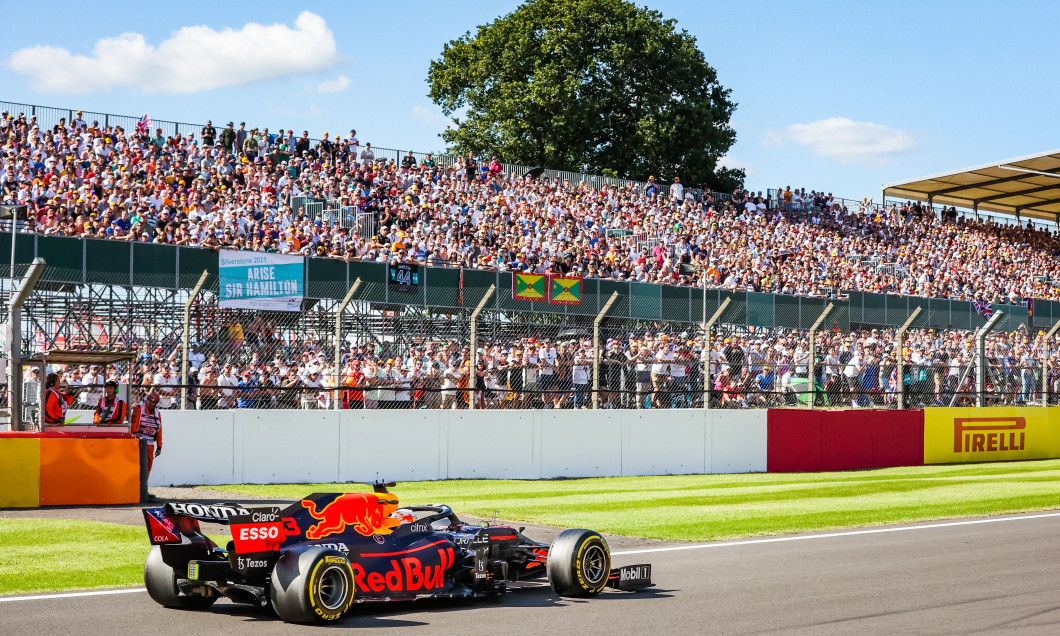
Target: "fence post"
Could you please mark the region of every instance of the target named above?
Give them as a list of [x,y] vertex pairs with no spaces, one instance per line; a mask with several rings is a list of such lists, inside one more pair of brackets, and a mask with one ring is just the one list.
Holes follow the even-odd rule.
[[918,305],[906,320],[901,326],[896,333],[896,355],[897,397],[896,401],[898,410],[905,409],[904,390],[904,357],[903,342],[905,333],[923,309]]
[[[341,363],[342,333],[342,314],[362,284],[362,279],[358,277],[348,291],[338,306],[335,313],[335,338],[334,342],[335,352],[335,369],[333,377],[335,377],[337,382],[337,387],[341,387]],[[337,390],[335,393],[335,410],[341,410],[341,401],[339,398],[341,391]]]
[[594,320],[593,345],[593,372],[592,395],[592,409],[598,409],[599,378],[600,350],[599,342],[600,340],[600,326],[603,319],[619,296],[618,292],[614,291]]
[[[45,261],[39,257],[34,259],[17,292],[10,289],[8,314],[9,322],[7,336],[10,371],[8,382],[8,400],[10,411],[10,425],[12,431],[22,431],[22,400],[21,327],[21,307],[35,287],[45,268]],[[43,411],[46,403],[42,399],[38,405],[40,416],[40,430],[43,431]],[[46,384],[42,368],[39,385],[41,395]],[[12,269],[12,279],[14,274]]]
[[[703,409],[709,409],[709,398],[711,386],[710,375],[710,362],[711,345],[710,334],[712,327],[731,303],[732,298],[726,298],[710,318],[704,322],[703,352],[706,357],[704,361],[703,376]],[[707,290],[704,287],[704,299]],[[704,309],[705,307],[705,298],[704,300]]]
[[180,399],[181,410],[186,410],[187,406],[189,358],[190,322],[190,318],[191,308],[198,294],[201,290],[207,279],[209,274],[209,270],[204,270],[200,276],[196,284],[190,293],[187,301],[184,306],[183,323],[182,352],[182,360],[181,401]]
[[477,319],[496,289],[496,285],[491,284],[483,297],[479,302],[473,311],[470,318],[470,351],[471,359],[469,385],[470,389],[470,393],[468,397],[468,410],[474,410],[475,406],[474,392],[475,390],[475,375],[477,368],[478,357],[477,352]]
[[1042,406],[1049,406],[1049,391],[1048,376],[1049,366],[1048,362],[1049,358],[1049,342],[1060,329],[1060,320],[1058,320],[1049,331],[1046,335],[1043,343],[1042,358]]
[[815,381],[816,354],[815,349],[815,334],[820,326],[834,307],[834,303],[829,303],[824,309],[820,315],[812,325],[809,332],[808,355],[808,386],[810,395],[808,402],[808,408],[811,409],[815,408],[817,389]]
[[979,407],[985,407],[986,373],[986,364],[985,341],[986,335],[990,333],[1005,314],[1001,311],[994,311],[991,317],[984,325],[975,336],[976,340],[976,405]]

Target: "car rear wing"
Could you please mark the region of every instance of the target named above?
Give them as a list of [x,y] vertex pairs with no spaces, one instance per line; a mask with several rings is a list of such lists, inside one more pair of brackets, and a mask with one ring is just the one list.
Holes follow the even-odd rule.
[[187,516],[174,514],[168,511],[167,507],[146,508],[142,510],[150,539],[151,545],[164,545],[190,543],[202,534],[197,520]]
[[243,518],[244,515],[250,515],[251,511],[239,504],[222,502],[218,503],[168,503],[160,507],[142,509],[152,545],[181,544],[205,539],[200,530],[199,522],[204,521],[228,525],[235,519]]

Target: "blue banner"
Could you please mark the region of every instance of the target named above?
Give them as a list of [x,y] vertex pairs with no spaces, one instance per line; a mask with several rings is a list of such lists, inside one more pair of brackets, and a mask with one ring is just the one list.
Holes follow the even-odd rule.
[[219,255],[220,307],[260,310],[300,311],[304,286],[304,260],[302,256],[244,251],[220,250]]

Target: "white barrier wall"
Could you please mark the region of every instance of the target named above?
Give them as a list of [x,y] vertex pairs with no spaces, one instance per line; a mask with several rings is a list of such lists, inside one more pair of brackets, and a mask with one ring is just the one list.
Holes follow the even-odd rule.
[[636,410],[561,411],[549,410],[491,411],[278,411],[256,410],[212,411],[166,411],[163,417],[164,452],[154,463],[150,486],[190,484],[362,482],[378,480],[430,480],[464,478],[540,479],[544,478],[751,472],[766,471],[766,411],[690,410]]

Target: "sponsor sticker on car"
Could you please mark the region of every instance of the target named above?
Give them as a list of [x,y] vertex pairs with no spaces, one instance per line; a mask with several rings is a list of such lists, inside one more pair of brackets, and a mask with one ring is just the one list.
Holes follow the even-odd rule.
[[608,582],[608,586],[622,590],[629,590],[652,586],[651,575],[651,564],[635,564],[612,569]]
[[173,521],[167,516],[165,508],[145,508],[143,512],[149,535],[152,545],[170,544],[181,543],[181,537]]
[[249,509],[246,513],[233,516],[230,520],[234,549],[237,554],[247,554],[273,551],[278,550],[286,536],[279,507]]

